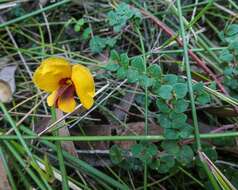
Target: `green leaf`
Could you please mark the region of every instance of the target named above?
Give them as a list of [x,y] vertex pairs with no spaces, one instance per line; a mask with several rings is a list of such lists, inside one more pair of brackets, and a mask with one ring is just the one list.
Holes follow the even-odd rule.
[[131,151],[134,156],[139,156],[141,152],[142,152],[144,148],[142,144],[140,143],[136,144],[131,146]]
[[169,113],[171,110],[165,101],[161,99],[157,99],[156,104],[159,110],[160,111],[164,113]]
[[155,81],[144,74],[143,74],[139,76],[139,83],[142,87],[146,88],[151,87],[154,83]]
[[237,39],[233,41],[233,42],[229,44],[229,49],[234,50],[237,56],[238,54],[238,37],[237,35]]
[[156,145],[155,145],[151,143],[141,143],[137,144],[131,146],[131,151],[133,155],[141,160],[141,161],[146,162],[151,162],[153,157],[156,155],[158,150],[157,149]]
[[132,8],[127,4],[123,2],[124,3],[120,3],[115,10],[116,11],[110,11],[107,15],[107,20],[109,21],[109,25],[113,26],[114,31],[116,32],[120,32],[125,25],[126,25],[128,20],[134,18],[139,18],[140,20],[141,16],[140,11],[138,9]]
[[231,24],[228,28],[225,33],[227,36],[231,36],[238,35],[238,24]]
[[145,69],[144,66],[145,68],[144,64],[144,61],[142,57],[143,56],[137,56],[133,58],[132,58],[131,62],[131,66],[137,70],[138,72],[143,73]]
[[174,90],[177,98],[184,98],[187,94],[188,90],[187,85],[186,83],[176,83],[173,87]]
[[167,141],[163,141],[161,145],[162,148],[168,153],[174,155],[178,154],[178,153],[180,150],[180,148],[176,141],[169,141],[165,140]]
[[108,62],[110,63],[106,65],[105,69],[109,71],[116,71],[121,67],[119,65],[111,62]]
[[168,75],[164,75],[164,83],[166,84],[173,85],[177,82],[178,78],[176,75],[172,74],[166,74]]
[[186,111],[189,105],[189,103],[183,99],[179,99],[179,100],[173,102],[174,107],[174,111],[177,113],[182,113]]
[[160,160],[158,159],[153,159],[149,164],[149,166],[151,169],[158,170],[160,166]]
[[[145,95],[139,94],[137,96],[136,94],[135,100],[137,104],[143,107],[145,107]],[[149,96],[148,98],[148,105],[150,105],[152,101],[152,100]]]
[[90,34],[92,31],[90,27],[89,27],[85,29],[84,30],[82,34],[82,39],[85,40],[89,39],[90,35]]
[[120,61],[120,57],[116,50],[111,50],[110,54],[110,58],[111,60],[119,62]]
[[211,147],[210,145],[204,146],[203,144],[203,151],[209,158],[210,159],[213,161],[215,161],[219,158],[218,157],[215,147]]
[[113,38],[107,37],[105,40],[106,45],[109,47],[114,47],[114,46],[116,43],[116,38]]
[[224,74],[224,75],[228,76],[232,75],[233,71],[233,68],[231,67],[226,67],[223,72]]
[[128,68],[129,64],[129,59],[127,53],[124,53],[120,55],[120,63],[124,68]]
[[79,32],[80,31],[82,26],[85,24],[85,20],[82,18],[78,20],[74,26],[74,30],[75,32]]
[[219,59],[224,62],[231,62],[233,59],[233,55],[229,52],[230,51],[226,49],[222,51],[219,56]]
[[147,68],[147,72],[151,77],[156,78],[160,78],[161,76],[161,70],[160,66],[156,65],[158,64],[154,64],[152,65]]
[[184,145],[181,149],[177,158],[179,162],[183,165],[187,165],[188,164],[191,162],[192,162],[194,155],[194,153],[190,146],[186,145]]
[[173,87],[170,85],[163,85],[159,88],[158,93],[158,95],[162,98],[166,100],[168,100],[172,98],[172,93]]
[[159,114],[158,117],[158,121],[161,127],[166,128],[170,128],[172,123],[171,122],[171,121],[168,116],[167,114]]
[[139,79],[139,75],[138,71],[130,69],[129,69],[127,73],[127,79],[129,83],[134,83],[138,81]]
[[201,82],[194,84],[193,87],[192,87],[194,92],[199,93],[203,91],[204,89],[204,84]]
[[177,130],[168,128],[165,128],[164,133],[165,138],[168,140],[174,140],[179,138],[179,132]]
[[171,128],[176,129],[180,129],[181,130],[188,124],[182,121],[181,122],[179,121],[176,122],[171,122],[172,124],[171,123]]
[[127,76],[127,69],[123,68],[125,67],[120,67],[117,71],[117,73],[116,74],[119,79],[125,79]]
[[179,132],[179,136],[183,139],[187,138],[191,135],[192,135],[194,130],[192,126],[186,123],[183,124],[183,129]]
[[205,92],[203,93],[196,98],[196,102],[197,100],[199,104],[204,105],[210,102],[210,98],[209,94],[208,94]]
[[106,46],[105,39],[102,38],[98,36],[94,36],[90,41],[89,44],[90,48],[93,53],[100,53]]
[[113,145],[110,149],[110,156],[112,163],[116,164],[120,164],[118,163],[122,162],[123,158],[122,149],[117,145]]
[[160,173],[164,173],[163,174],[168,172],[175,164],[175,161],[173,156],[171,155],[162,155],[160,159],[160,167],[158,168],[158,172]]
[[89,46],[92,52],[94,53],[98,53],[102,52],[102,50],[108,46],[108,47],[112,47],[114,46],[116,42],[116,38],[109,38],[111,37],[106,38],[102,38],[98,36],[94,36],[93,39],[92,37],[89,43]]
[[169,115],[169,117],[172,121],[174,123],[186,122],[187,118],[187,115],[183,113],[177,113],[173,110]]

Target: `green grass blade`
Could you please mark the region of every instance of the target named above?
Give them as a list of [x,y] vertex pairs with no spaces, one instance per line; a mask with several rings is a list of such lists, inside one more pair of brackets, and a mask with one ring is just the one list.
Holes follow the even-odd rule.
[[[63,190],[69,190],[68,181],[67,173],[66,172],[66,168],[64,162],[63,154],[62,151],[61,142],[59,141],[55,143],[56,145],[56,150],[59,164],[62,177],[62,186]],[[55,122],[56,120],[56,111],[54,107],[51,108],[52,121]],[[59,136],[58,131],[55,131],[54,134],[55,136]]]

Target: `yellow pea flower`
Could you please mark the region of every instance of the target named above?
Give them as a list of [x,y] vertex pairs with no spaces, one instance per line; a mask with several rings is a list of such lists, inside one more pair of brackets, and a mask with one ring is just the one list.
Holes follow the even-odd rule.
[[91,108],[94,102],[93,98],[95,94],[95,86],[93,77],[88,68],[79,64],[71,65],[66,59],[57,57],[52,57],[46,59],[42,61],[41,65],[37,68],[33,76],[33,81],[36,86],[42,90],[47,91],[45,92],[52,93],[47,97],[47,102],[49,106],[55,106],[64,112],[68,113],[73,111],[76,106],[76,102],[74,98],[75,91],[83,106],[87,109]]

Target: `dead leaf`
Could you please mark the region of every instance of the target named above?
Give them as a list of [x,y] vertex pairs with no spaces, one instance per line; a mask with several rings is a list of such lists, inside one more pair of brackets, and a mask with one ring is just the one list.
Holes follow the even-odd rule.
[[10,102],[12,100],[12,96],[15,91],[16,88],[15,83],[15,74],[16,66],[5,66],[0,72],[0,101],[5,102]]
[[[123,132],[117,135],[123,136],[136,135],[144,135],[144,122],[138,122],[134,123],[131,123],[127,124],[128,128]],[[149,125],[148,128],[148,135],[158,135],[162,134],[163,131],[162,128],[157,125]],[[118,141],[114,143],[120,146],[120,147],[124,149],[129,149],[134,143],[135,145],[135,141]]]
[[[62,141],[62,148],[72,155],[72,156],[77,157],[78,157],[78,155],[73,141],[68,141],[66,142]],[[59,129],[59,135],[62,136],[70,136],[69,130],[68,130],[67,126],[65,126]],[[56,112],[56,114],[57,120],[63,117],[63,115],[62,111],[61,111],[57,109]],[[59,123],[62,125],[64,125],[65,121],[63,120],[63,121]]]
[[15,76],[16,66],[7,66],[3,68],[2,68],[0,72],[0,79],[8,83],[10,86],[12,93],[14,93],[16,88],[15,81]]
[[[35,130],[37,134],[38,134],[45,130],[45,128],[51,124],[52,123],[51,118],[43,118],[39,120],[35,126]],[[73,156],[75,157],[79,157],[78,156],[74,143],[71,141],[63,142],[62,140],[62,148]],[[69,131],[67,127],[63,127],[59,129],[59,135],[62,136],[70,136],[70,135]],[[58,120],[63,117],[63,113],[59,110],[57,108],[56,113],[57,120]],[[59,125],[64,125],[64,120],[60,122]]]
[[6,103],[11,101],[12,99],[12,92],[10,87],[8,83],[2,80],[0,80],[0,101]]
[[42,132],[46,127],[50,125],[51,121],[51,118],[43,118],[39,119],[35,125],[35,132],[38,134]]
[[[102,135],[110,136],[111,134],[111,130],[110,125],[92,125],[90,126],[86,126],[82,127],[82,129],[84,132],[84,134],[81,133],[76,135],[89,136],[104,136]],[[109,148],[109,142],[105,142],[102,141],[98,142],[79,142],[75,145],[81,149],[79,150],[90,150],[94,149],[99,150],[108,150]]]
[[11,190],[11,188],[7,178],[7,175],[4,168],[1,157],[0,159],[0,189],[3,190]]

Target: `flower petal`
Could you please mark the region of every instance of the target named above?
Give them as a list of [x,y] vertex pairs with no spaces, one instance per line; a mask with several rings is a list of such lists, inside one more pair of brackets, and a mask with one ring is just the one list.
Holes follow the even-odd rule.
[[74,99],[73,94],[72,96],[66,97],[60,96],[57,103],[59,109],[66,113],[68,113],[74,111],[74,110],[76,106],[76,101]]
[[56,101],[58,96],[57,97],[58,91],[59,90],[56,90],[52,92],[47,98],[47,102],[48,106],[52,106],[55,105]]
[[50,57],[52,58],[45,59],[41,64],[36,70],[33,76],[33,81],[37,87],[47,92],[52,92],[58,88],[59,86],[59,81],[62,79],[71,77],[71,66],[69,62],[66,59],[57,57]]
[[72,68],[72,76],[71,78],[74,84],[76,92],[79,97],[82,104],[86,109],[88,109],[92,106],[94,102],[93,98],[95,94],[95,86],[94,82],[93,77],[88,68],[78,64],[79,65],[74,65]]

